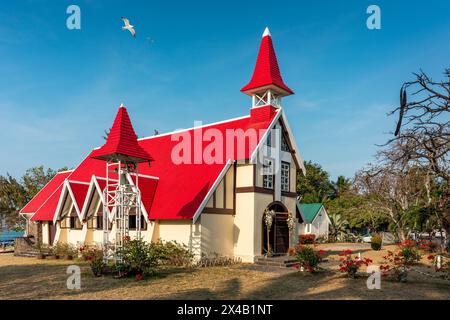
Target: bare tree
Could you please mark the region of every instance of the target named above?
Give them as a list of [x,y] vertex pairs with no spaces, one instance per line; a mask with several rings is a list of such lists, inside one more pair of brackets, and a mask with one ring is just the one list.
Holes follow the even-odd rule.
[[423,205],[424,200],[424,188],[422,183],[423,175],[421,168],[411,168],[402,171],[396,170],[390,166],[382,165],[369,165],[369,167],[358,172],[355,177],[354,186],[359,194],[363,195],[367,198],[361,205],[359,209],[374,213],[387,219],[390,223],[392,229],[397,235],[398,239],[404,240],[409,230],[407,215],[412,208]]
[[[398,120],[394,136],[383,146],[387,147],[380,152],[381,160],[393,170],[400,172],[405,171],[412,167],[418,166],[424,169],[426,173],[423,183],[427,191],[428,206],[433,206],[440,214],[443,227],[450,233],[449,179],[450,175],[449,158],[450,136],[450,69],[445,69],[443,81],[435,81],[423,72],[415,73],[416,80],[404,83],[400,91],[400,105],[392,111],[389,115],[398,114]],[[432,189],[438,187],[438,191]]]

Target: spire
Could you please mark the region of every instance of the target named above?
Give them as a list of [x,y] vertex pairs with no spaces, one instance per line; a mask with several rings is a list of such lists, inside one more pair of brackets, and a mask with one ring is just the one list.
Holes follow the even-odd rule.
[[276,90],[281,95],[286,96],[294,93],[283,81],[279,68],[269,29],[266,27],[265,31],[264,31],[253,75],[249,83],[240,90],[247,95],[251,95],[259,91],[263,91],[269,88]]
[[91,157],[103,160],[117,160],[135,162],[145,162],[154,160],[138,143],[137,138],[127,111],[127,110],[122,103],[119,108],[112,127],[108,135],[106,143],[101,148],[94,151]]

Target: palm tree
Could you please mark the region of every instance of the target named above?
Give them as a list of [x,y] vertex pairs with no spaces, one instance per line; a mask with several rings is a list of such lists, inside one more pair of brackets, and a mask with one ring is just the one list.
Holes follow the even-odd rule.
[[340,177],[339,175],[336,181],[337,182],[332,182],[333,188],[333,194],[334,198],[336,198],[340,196],[349,190],[351,186],[351,180],[341,175]]

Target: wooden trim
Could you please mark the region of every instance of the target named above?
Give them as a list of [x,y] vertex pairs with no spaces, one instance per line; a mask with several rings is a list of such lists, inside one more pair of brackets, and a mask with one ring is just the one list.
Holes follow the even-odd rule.
[[213,194],[212,197],[213,195],[213,208],[216,208],[216,193],[217,189],[216,189]]
[[257,172],[256,168],[256,164],[253,164],[253,186],[257,187],[256,186],[256,170]]
[[270,194],[274,194],[274,190],[272,189],[266,189],[261,187],[251,186],[249,187],[240,187],[236,188],[236,193],[253,193],[251,192],[259,193]]
[[236,210],[236,180],[237,166],[236,161],[233,166],[234,166],[233,171],[234,169],[233,176],[233,210]]
[[227,173],[224,175],[223,180],[223,208],[226,209],[227,199],[227,193],[226,182],[228,174],[228,170]]
[[281,194],[282,196],[292,198],[297,198],[297,193],[293,192],[284,192],[284,190]]
[[219,214],[230,215],[234,215],[235,213],[234,209],[230,209],[214,208],[204,208],[203,213],[206,214]]

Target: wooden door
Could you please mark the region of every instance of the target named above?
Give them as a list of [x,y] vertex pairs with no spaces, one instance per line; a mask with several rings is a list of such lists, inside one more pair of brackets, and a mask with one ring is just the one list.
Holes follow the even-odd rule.
[[289,248],[289,230],[287,222],[287,215],[281,214],[276,216],[274,229],[275,237],[274,252],[277,254],[286,254]]

